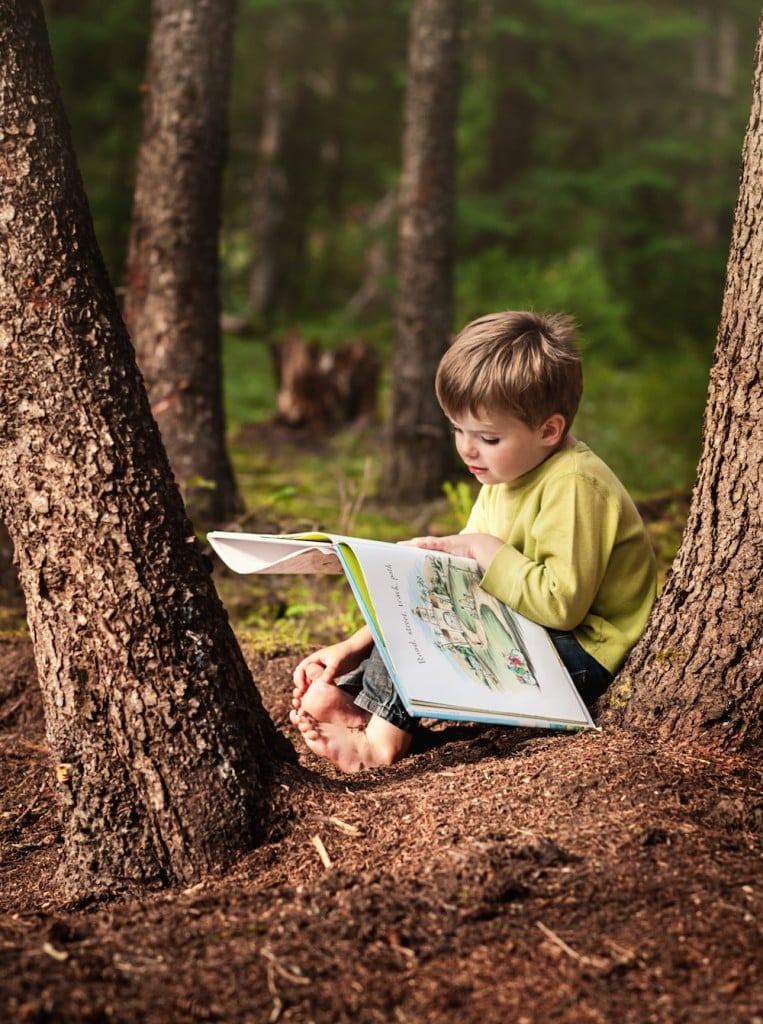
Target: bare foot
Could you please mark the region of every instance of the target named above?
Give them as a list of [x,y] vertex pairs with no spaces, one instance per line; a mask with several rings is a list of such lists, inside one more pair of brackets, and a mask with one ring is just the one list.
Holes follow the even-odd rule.
[[304,682],[295,683],[292,696],[292,704],[295,710],[299,711],[302,699],[316,678],[320,676],[325,670],[323,666],[317,663],[307,665],[304,672],[306,678]]
[[372,715],[366,729],[350,728],[343,725],[318,721],[310,714],[303,710],[292,714],[292,720],[301,733],[308,747],[319,756],[327,760],[344,772],[353,773],[369,768],[390,765],[407,753],[411,743],[411,735]]
[[371,714],[354,704],[354,696],[331,683],[313,682],[301,700],[300,709],[319,722],[358,729],[366,726]]
[[332,683],[312,683],[306,691],[302,700],[298,702],[288,716],[294,726],[301,729],[300,720],[304,714],[317,723],[344,727],[348,729],[361,730],[365,727],[370,717],[370,713],[356,706],[352,695],[343,691]]
[[326,669],[318,663],[307,665],[304,672],[306,680],[295,684],[292,696],[292,705],[294,710],[290,713],[291,722],[296,725],[296,717],[304,710],[318,721],[342,725],[352,728],[363,728],[368,721],[370,714],[356,706],[352,695],[337,687],[333,681],[329,683],[317,682]]

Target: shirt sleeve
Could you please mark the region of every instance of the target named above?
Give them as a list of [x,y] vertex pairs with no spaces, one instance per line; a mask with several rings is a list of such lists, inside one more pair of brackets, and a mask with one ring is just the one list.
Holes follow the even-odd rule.
[[571,630],[578,626],[590,611],[606,570],[615,540],[619,515],[612,496],[602,490],[595,480],[577,475],[569,475],[552,480],[544,491],[540,508],[530,527],[530,535],[525,546],[534,556],[529,557],[508,542],[495,555],[482,579],[484,589],[521,614],[547,628]]

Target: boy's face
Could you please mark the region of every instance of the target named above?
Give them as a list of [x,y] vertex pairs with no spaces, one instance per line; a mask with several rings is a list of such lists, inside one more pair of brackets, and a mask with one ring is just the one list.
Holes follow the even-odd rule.
[[478,416],[465,412],[450,418],[454,432],[457,451],[471,473],[483,484],[495,484],[512,482],[536,467],[552,454],[560,444],[564,431],[564,418],[560,415],[552,416],[541,426],[534,429],[512,414],[505,412],[492,413],[481,410]]

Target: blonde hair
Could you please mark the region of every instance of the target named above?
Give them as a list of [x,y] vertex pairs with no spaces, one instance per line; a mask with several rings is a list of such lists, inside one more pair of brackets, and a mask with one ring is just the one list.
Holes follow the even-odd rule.
[[576,342],[576,324],[573,318],[564,314],[537,314],[533,312],[507,311],[486,315],[468,324],[458,335],[439,363],[435,383],[437,398],[445,413],[454,416],[467,411],[474,416],[486,411],[506,410],[534,428],[539,427],[553,414],[560,413],[565,417],[565,429],[569,430],[578,408],[582,392],[582,366]]

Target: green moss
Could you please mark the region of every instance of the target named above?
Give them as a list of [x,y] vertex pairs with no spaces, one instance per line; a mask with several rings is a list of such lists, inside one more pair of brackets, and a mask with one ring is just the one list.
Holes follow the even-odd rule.
[[29,629],[24,615],[17,610],[12,610],[0,609],[0,638],[28,637]]
[[630,676],[622,674],[617,677],[612,685],[607,692],[607,702],[610,708],[617,710],[621,709],[627,706],[633,696],[633,682]]
[[685,657],[684,653],[679,649],[670,648],[657,652],[654,659],[658,662],[671,662],[681,660]]

